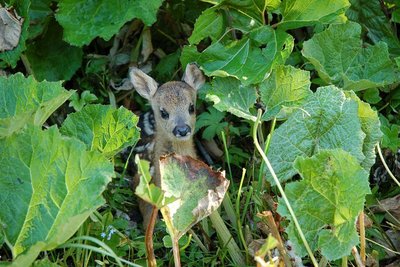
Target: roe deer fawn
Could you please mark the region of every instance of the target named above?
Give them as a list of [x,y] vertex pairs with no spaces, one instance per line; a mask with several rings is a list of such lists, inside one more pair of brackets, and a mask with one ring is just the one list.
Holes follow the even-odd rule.
[[[155,80],[137,68],[134,67],[130,68],[129,75],[130,80],[139,94],[150,102],[154,116],[155,125],[154,148],[149,158],[154,168],[152,175],[153,182],[159,187],[161,183],[160,178],[159,162],[160,156],[171,153],[175,153],[181,155],[187,155],[196,158],[193,139],[196,118],[195,111],[197,90],[204,84],[205,78],[199,68],[194,64],[188,64],[185,71],[182,81],[172,81],[159,86]],[[152,206],[146,203],[140,202],[140,209],[143,216],[143,224],[146,230],[149,224],[152,213]]]

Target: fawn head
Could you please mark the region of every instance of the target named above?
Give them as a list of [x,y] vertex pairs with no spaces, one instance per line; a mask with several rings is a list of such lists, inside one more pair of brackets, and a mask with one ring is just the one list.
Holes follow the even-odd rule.
[[195,114],[196,98],[197,90],[204,84],[205,79],[202,73],[195,64],[188,64],[185,71],[182,81],[172,81],[159,86],[155,80],[137,68],[134,67],[130,68],[129,75],[130,80],[139,94],[150,102],[154,113],[157,134],[172,141],[182,141],[189,140],[192,136],[194,130],[196,118]]

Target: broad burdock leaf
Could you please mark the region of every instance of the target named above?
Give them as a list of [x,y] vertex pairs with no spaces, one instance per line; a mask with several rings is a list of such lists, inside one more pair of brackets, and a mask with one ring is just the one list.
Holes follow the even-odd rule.
[[315,67],[320,77],[327,83],[334,84],[346,90],[352,90],[357,91],[391,84],[399,80],[396,73],[394,63],[389,59],[389,55],[386,43],[380,42],[373,46],[368,45],[364,48],[360,38],[361,32],[361,28],[359,24],[352,22],[345,23],[347,24],[332,25],[326,30],[313,36],[314,37],[304,43],[302,53]]
[[81,66],[83,53],[82,49],[78,47],[72,46],[62,40],[62,28],[54,21],[49,24],[46,33],[31,44],[29,44],[26,53],[27,58],[32,69],[33,74],[37,80],[46,80],[50,81],[69,80],[78,69]]
[[33,125],[41,126],[57,108],[63,104],[73,93],[73,91],[68,91],[63,88],[60,82],[49,82],[45,81],[41,82],[37,82],[31,75],[27,79],[20,73],[8,77],[0,76],[0,138],[7,136],[24,127],[27,122],[35,124]]
[[53,249],[70,238],[91,213],[105,202],[101,195],[114,173],[112,164],[100,153],[93,151],[86,151],[85,145],[76,139],[62,136],[55,126],[43,132],[38,126],[30,126],[20,134],[14,134],[0,140],[0,206],[0,227],[6,238],[15,260],[25,263],[16,266],[29,266],[41,251]]
[[336,23],[342,23],[346,21],[345,11],[349,8],[350,4],[348,0],[329,0],[325,1],[315,0],[283,0],[280,6],[280,12],[283,17],[282,21],[278,23],[278,27],[285,30],[298,28],[306,26],[310,26],[319,23],[325,24]]
[[[344,150],[338,149],[334,150],[322,150],[311,158],[299,157],[295,162],[295,168],[302,177],[301,181],[286,184],[285,192],[307,240],[313,251],[320,250],[322,255],[329,260],[335,260],[351,254],[351,248],[359,243],[358,235],[355,224],[358,214],[363,210],[366,194],[370,194],[368,179],[369,173],[361,167],[357,159]],[[290,221],[287,231],[289,238],[293,243],[296,253],[300,256],[305,256],[307,252],[304,247],[284,202],[280,198],[278,209],[279,214],[287,217]]]
[[215,211],[220,205],[229,186],[229,181],[225,179],[224,173],[213,171],[209,166],[202,162],[194,159],[188,156],[182,156],[173,154],[160,158],[161,187],[164,192],[166,197],[174,197],[175,201],[160,208],[172,239],[178,239],[190,229],[195,224]]
[[358,116],[360,120],[361,124],[361,129],[366,134],[365,138],[363,142],[363,147],[362,151],[366,158],[361,162],[361,166],[368,172],[372,166],[375,162],[376,153],[375,152],[375,147],[379,142],[383,136],[382,132],[380,128],[380,121],[377,112],[371,108],[369,104],[364,102],[360,100],[354,92],[350,91],[351,92],[345,92],[346,96],[352,99],[357,102],[358,106]]
[[219,41],[214,43],[199,54],[195,46],[187,46],[183,48],[181,59],[182,65],[192,62],[197,62],[205,73],[206,75],[223,77],[230,76],[237,78],[245,85],[255,84],[260,82],[267,76],[274,64],[283,64],[293,49],[293,37],[282,31],[276,31],[268,26],[262,26],[252,31],[240,40],[226,43]]
[[118,1],[98,0],[94,1],[78,0],[61,0],[58,5],[60,9],[56,15],[57,21],[61,24],[64,29],[64,40],[73,45],[80,46],[89,44],[95,37],[99,36],[108,41],[122,26],[126,22],[135,18],[140,18],[147,26],[153,24],[156,20],[156,14],[163,0],[124,0]]
[[[26,49],[25,42],[27,38],[28,34],[28,29],[30,22],[28,14],[30,3],[32,1],[26,0],[22,0],[18,1],[13,1],[13,9],[1,11],[0,24],[0,39],[6,38],[10,38],[11,35],[14,35],[10,28],[11,27],[9,19],[18,21],[23,23],[19,34],[16,47],[14,47],[15,41],[12,49],[10,50],[0,52],[0,67],[10,66],[15,69],[17,63],[20,58],[21,53]],[[0,43],[2,43],[1,39]]]
[[[298,156],[311,156],[323,149],[330,149],[341,148],[347,151],[357,159],[360,164],[366,159],[363,153],[364,140],[366,135],[363,131],[358,113],[358,102],[345,96],[344,92],[333,86],[329,86],[320,88],[306,99],[304,104],[300,109],[296,111],[278,128],[274,132],[271,139],[271,143],[267,155],[278,177],[281,182],[286,181],[296,174],[293,163]],[[269,172],[267,172],[267,178],[273,185],[274,182]]]
[[206,37],[210,37],[213,42],[217,40],[224,33],[226,25],[225,25],[223,16],[221,12],[215,8],[209,8],[204,11],[197,19],[192,33],[188,40],[191,45],[197,44]]
[[380,1],[358,0],[350,0],[351,6],[346,12],[346,16],[351,20],[357,22],[367,29],[366,34],[374,43],[378,43],[383,40],[388,46],[389,52],[395,56],[400,56],[400,43],[396,33],[386,16],[382,10]]
[[109,157],[113,156],[123,149],[129,146],[135,145],[139,138],[140,129],[136,127],[138,121],[138,117],[124,107],[116,109],[111,106],[101,105],[95,104],[97,105],[88,105],[78,112],[70,114],[64,122],[60,130],[64,134],[68,136],[75,137],[85,143],[88,149],[98,151]]
[[286,119],[291,112],[292,108],[296,109],[302,105],[307,97],[312,94],[310,87],[311,84],[310,79],[310,75],[308,71],[297,69],[291,66],[278,65],[272,72],[270,76],[259,85],[259,88],[262,101],[265,105],[266,110],[262,118],[264,120],[269,120],[276,116],[279,119]]
[[252,86],[244,86],[239,80],[230,77],[224,78],[216,77],[212,82],[212,88],[208,91],[206,95],[206,99],[214,102],[214,108],[222,112],[227,111],[239,117],[254,121],[256,120],[256,117],[251,113],[249,109],[253,106],[257,98],[256,88]]

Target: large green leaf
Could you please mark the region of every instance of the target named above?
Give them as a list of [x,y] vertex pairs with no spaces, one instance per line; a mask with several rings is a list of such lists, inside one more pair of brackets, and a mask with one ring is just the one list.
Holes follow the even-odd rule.
[[378,43],[383,40],[388,46],[389,52],[397,56],[400,56],[400,43],[395,30],[394,30],[382,10],[381,3],[380,1],[358,0],[350,0],[351,6],[346,13],[347,17],[351,20],[359,23],[367,29],[367,35],[374,43]]
[[69,115],[63,124],[60,131],[65,135],[75,137],[85,143],[89,151],[90,150],[96,150],[106,155],[107,157],[111,157],[123,149],[129,146],[135,145],[139,138],[139,130],[136,126],[138,121],[138,117],[128,110],[123,107],[116,109],[110,106],[100,105],[87,105],[80,111]]
[[243,86],[238,79],[229,77],[223,78],[218,77],[213,80],[212,84],[212,88],[207,92],[206,99],[214,102],[214,107],[218,110],[222,112],[227,111],[239,117],[254,121],[256,120],[256,117],[251,113],[249,109],[253,106],[257,98],[256,89],[252,86]]
[[210,37],[212,41],[216,41],[225,31],[225,26],[224,19],[220,11],[213,8],[209,8],[204,11],[197,19],[192,34],[188,40],[191,44],[198,44],[203,38]]
[[[301,157],[296,160],[295,167],[302,177],[301,181],[286,185],[285,191],[312,251],[320,250],[323,256],[330,260],[335,260],[345,256],[350,255],[352,247],[358,244],[359,240],[355,224],[357,216],[363,209],[366,194],[370,193],[368,179],[369,173],[360,166],[357,159],[344,150],[339,149],[335,150],[324,150],[310,158]],[[302,242],[298,235],[293,222],[284,202],[280,198],[278,212],[283,216],[288,217],[291,221],[287,230],[290,239],[293,243],[296,252],[300,257],[307,254]]]
[[69,80],[76,71],[81,65],[83,52],[81,48],[71,46],[62,40],[62,28],[54,21],[48,25],[46,33],[28,46],[26,54],[34,75],[37,80],[46,80],[50,81]]
[[279,65],[274,69],[269,77],[261,83],[259,88],[261,96],[261,99],[265,105],[266,111],[263,116],[263,120],[268,120],[275,116],[279,119],[283,119],[287,117],[290,108],[295,108],[301,106],[305,99],[311,94],[310,85],[311,85],[309,72],[294,68],[295,67]]
[[368,45],[364,48],[360,38],[361,32],[361,28],[359,24],[352,22],[339,25],[332,25],[326,30],[320,33],[316,34],[309,40],[304,43],[302,54],[314,65],[320,76],[325,82],[334,84],[347,90],[353,90],[357,91],[391,84],[398,80],[394,63],[390,60],[386,43],[381,42],[373,46]]
[[[268,157],[280,181],[286,181],[296,174],[292,164],[298,156],[311,156],[323,149],[330,149],[341,148],[353,155],[360,163],[364,161],[363,147],[365,134],[362,130],[360,120],[358,116],[358,105],[357,101],[346,97],[342,91],[333,86],[319,88],[314,94],[308,97],[301,109],[292,114],[287,121],[274,131],[268,152]],[[268,172],[267,179],[273,184],[273,179]]]
[[228,188],[229,181],[225,179],[224,173],[218,172],[214,172],[209,166],[202,162],[187,156],[173,155],[160,158],[161,187],[164,192],[166,197],[173,197],[175,201],[161,208],[161,211],[168,227],[172,239],[178,239],[190,229],[195,224],[202,219],[209,215],[217,209],[221,203]]
[[287,30],[306,26],[310,26],[319,23],[327,24],[334,23],[341,23],[346,21],[345,12],[350,5],[349,0],[328,0],[324,1],[316,0],[283,0],[280,9],[281,13],[283,17],[282,21],[278,24],[280,28]]
[[377,111],[373,110],[369,104],[362,101],[358,98],[354,92],[345,92],[346,96],[350,97],[358,103],[358,116],[360,120],[361,124],[361,128],[366,136],[363,143],[363,154],[365,155],[365,159],[361,163],[361,165],[365,170],[369,171],[372,166],[375,162],[376,153],[375,152],[375,148],[382,138],[383,134],[380,128],[380,122]]
[[[28,14],[30,4],[30,0],[17,0],[13,2],[13,7],[18,16],[20,16],[23,20],[21,31],[18,44],[14,49],[5,51],[0,53],[0,67],[4,67],[8,65],[15,68],[18,61],[22,52],[26,49],[25,42],[27,38],[28,34],[28,29],[30,22]],[[13,13],[13,11],[11,8],[10,12]],[[11,34],[10,32],[7,34]]]
[[49,82],[45,81],[41,82],[37,82],[31,75],[27,79],[20,73],[8,77],[0,76],[0,138],[9,135],[23,127],[26,123],[30,122],[36,125],[41,126],[55,110],[69,98],[73,93],[73,91],[67,91],[61,86],[61,82]]
[[245,85],[258,83],[262,81],[269,72],[274,64],[283,64],[286,59],[292,50],[293,46],[293,37],[282,31],[276,31],[268,26],[262,26],[252,31],[245,37],[238,41],[231,41],[226,44],[221,41],[216,42],[199,54],[195,46],[186,46],[183,50],[181,58],[182,65],[192,62],[197,62],[208,76],[217,76],[222,77],[231,76],[237,78]]
[[64,39],[71,44],[78,46],[89,44],[95,37],[99,36],[108,41],[121,28],[124,23],[134,18],[139,18],[147,25],[153,24],[156,20],[156,14],[163,0],[123,0],[119,1],[97,0],[92,1],[80,0],[59,0],[59,10],[56,16],[57,21],[64,27]]
[[91,213],[105,202],[101,195],[113,175],[113,165],[97,152],[88,152],[80,141],[62,136],[54,126],[43,132],[39,127],[31,126],[23,132],[9,136],[0,140],[0,203],[2,207],[0,211],[0,227],[6,238],[14,257],[18,259],[18,255],[22,254],[23,262],[33,262],[40,251],[53,249],[70,238]]

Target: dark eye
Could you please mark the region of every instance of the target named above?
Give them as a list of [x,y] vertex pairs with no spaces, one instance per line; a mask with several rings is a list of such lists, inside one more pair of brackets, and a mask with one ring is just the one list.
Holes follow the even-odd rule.
[[193,104],[190,104],[189,109],[189,113],[192,114],[194,113],[195,109]]
[[160,109],[160,113],[162,118],[166,120],[170,117],[169,116],[168,112],[163,109]]

